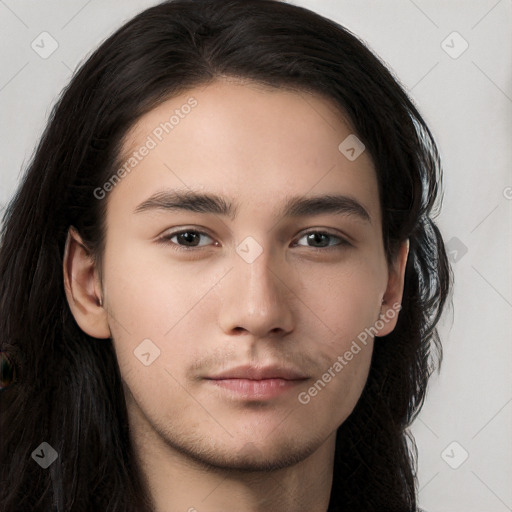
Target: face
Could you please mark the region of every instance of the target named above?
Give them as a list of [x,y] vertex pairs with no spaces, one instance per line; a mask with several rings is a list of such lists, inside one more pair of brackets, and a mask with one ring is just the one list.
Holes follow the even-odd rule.
[[221,468],[280,468],[302,460],[317,450],[352,412],[366,382],[373,346],[373,334],[384,335],[394,329],[401,292],[401,271],[387,266],[382,238],[380,207],[375,169],[368,153],[341,152],[339,145],[354,132],[329,101],[318,96],[222,80],[172,98],[142,117],[126,137],[123,152],[125,171],[107,196],[106,243],[102,261],[101,291],[109,329],[120,366],[130,419],[139,429],[156,435],[170,448]]

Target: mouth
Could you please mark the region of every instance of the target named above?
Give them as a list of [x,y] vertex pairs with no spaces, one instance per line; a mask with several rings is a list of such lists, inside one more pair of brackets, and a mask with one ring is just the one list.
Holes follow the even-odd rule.
[[228,370],[216,375],[204,378],[207,382],[228,393],[241,399],[254,400],[266,400],[277,397],[294,389],[309,378],[305,373],[293,368],[286,368],[275,366],[258,367],[254,366],[243,366]]

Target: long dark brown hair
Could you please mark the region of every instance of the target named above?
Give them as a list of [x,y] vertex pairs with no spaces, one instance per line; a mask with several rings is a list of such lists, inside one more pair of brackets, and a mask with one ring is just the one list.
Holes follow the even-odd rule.
[[[368,381],[352,415],[338,428],[333,485],[328,512],[409,512],[417,510],[416,447],[407,429],[423,405],[429,377],[440,364],[442,351],[436,327],[450,290],[452,279],[442,238],[432,219],[438,207],[441,166],[434,138],[414,104],[379,59],[347,29],[304,8],[273,0],[174,0],[146,9],[108,38],[78,70],[53,109],[45,131],[18,190],[5,213],[0,246],[0,349],[2,353],[0,509],[4,512],[37,511],[150,512],[151,502],[129,441],[127,413],[119,369],[111,341],[91,338],[77,326],[68,306],[63,285],[63,253],[68,228],[73,224],[99,261],[103,250],[106,200],[98,200],[93,192],[116,172],[122,139],[140,116],[172,96],[224,76],[240,77],[277,88],[289,88],[323,95],[346,114],[372,157],[377,173],[382,213],[382,230],[387,258],[391,262],[401,242],[411,240],[402,307],[395,330],[375,344]],[[42,469],[30,455],[44,441],[60,455],[48,469]]]

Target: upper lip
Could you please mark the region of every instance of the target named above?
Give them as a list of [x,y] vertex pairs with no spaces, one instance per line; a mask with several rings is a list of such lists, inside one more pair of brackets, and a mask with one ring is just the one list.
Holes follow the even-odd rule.
[[226,370],[216,375],[205,377],[208,379],[216,380],[227,379],[239,379],[260,380],[276,378],[279,378],[287,380],[299,380],[308,378],[308,376],[297,369],[284,367],[276,365],[262,366],[257,366],[245,365]]

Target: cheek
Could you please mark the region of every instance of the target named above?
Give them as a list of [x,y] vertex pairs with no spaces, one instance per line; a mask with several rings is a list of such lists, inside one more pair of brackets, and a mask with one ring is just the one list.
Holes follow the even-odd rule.
[[297,396],[298,403],[302,405],[310,418],[331,418],[330,422],[336,429],[350,415],[360,397],[367,380],[372,355],[373,343],[370,339],[365,344],[358,342],[341,347],[339,351],[331,356],[323,368]]
[[200,300],[222,277],[222,270],[206,272],[195,262],[188,264],[178,263],[170,257],[166,257],[165,248],[161,251],[149,250],[144,245],[131,241],[130,246],[113,243],[110,252],[105,253],[104,280],[108,302],[111,307],[111,312],[115,314],[115,321],[131,333],[133,338],[153,336],[157,338],[165,337],[174,327],[185,318]]
[[[155,258],[153,253],[138,248],[134,242],[129,248],[122,247],[115,251],[106,251],[103,276],[106,300],[109,313],[109,323],[117,356],[123,377],[133,370],[135,375],[146,370],[145,364],[152,360],[147,378],[158,383],[158,374],[167,382],[171,374],[182,382],[184,378],[184,371],[194,360],[195,354],[206,340],[211,339],[206,332],[208,326],[215,325],[216,320],[210,295],[227,270],[219,267],[209,272],[197,270],[197,264],[179,265],[164,257]],[[133,385],[148,387],[145,376],[139,382],[135,381]],[[167,370],[170,374],[161,374]]]
[[386,276],[385,267],[376,259],[362,257],[351,261],[346,266],[334,268],[328,272],[312,275],[311,281],[303,280],[302,285],[304,303],[310,305],[315,315],[309,315],[313,320],[303,327],[311,341],[311,346],[319,363],[317,372],[312,382],[298,397],[299,402],[310,409],[312,415],[331,414],[336,417],[336,423],[342,423],[353,409],[359,398],[366,382],[371,362],[373,347],[373,328],[379,319],[381,296],[384,289]]
[[189,366],[194,348],[192,341],[202,338],[197,331],[202,324],[196,318],[202,311],[198,300],[212,286],[204,276],[186,274],[179,266],[170,264],[164,265],[146,256],[143,251],[134,250],[135,243],[128,252],[123,250],[118,257],[110,257],[106,251],[103,277],[109,313],[109,322],[116,354],[125,389],[125,396],[133,397],[136,403],[145,410],[145,414],[162,416],[163,424],[172,423],[172,416],[178,410],[185,415],[190,408],[191,414],[198,407],[184,390],[185,378],[184,369]]
[[[331,428],[337,428],[351,413],[360,397],[367,380],[373,351],[373,340],[369,329],[374,323],[377,315],[374,298],[377,294],[373,285],[365,282],[356,272],[343,276],[339,276],[339,280],[331,280],[328,293],[316,296],[317,300],[324,301],[324,307],[317,310],[322,322],[316,322],[317,329],[314,325],[309,326],[309,337],[311,341],[311,350],[318,363],[317,370],[308,385],[301,389],[297,399],[308,417],[323,418],[330,418]],[[315,299],[311,294],[310,299]]]
[[[310,272],[311,279],[304,279],[301,284],[304,301],[311,309],[317,325],[329,336],[331,345],[338,351],[343,350],[349,341],[357,338],[359,334],[374,325],[379,318],[379,314],[381,310],[381,298],[385,288],[386,271],[377,258],[366,258],[362,254],[361,257],[351,259],[344,265],[337,266],[321,272]],[[302,275],[309,275],[305,271]]]

